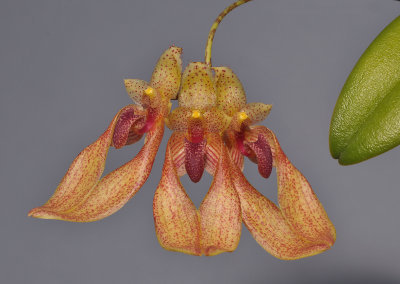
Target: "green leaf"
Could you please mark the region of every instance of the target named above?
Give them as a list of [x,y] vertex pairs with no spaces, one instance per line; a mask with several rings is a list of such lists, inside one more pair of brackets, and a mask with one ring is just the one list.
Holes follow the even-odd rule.
[[369,46],[359,60],[350,74],[339,96],[332,116],[329,139],[331,155],[343,165],[355,164],[378,155],[400,144],[400,17],[398,17],[384,29]]

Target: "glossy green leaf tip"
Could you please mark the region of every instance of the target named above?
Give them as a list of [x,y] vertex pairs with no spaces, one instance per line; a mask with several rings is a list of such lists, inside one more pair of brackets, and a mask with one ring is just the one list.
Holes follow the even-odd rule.
[[331,155],[343,165],[355,164],[376,156],[391,149],[400,144],[400,16],[393,20],[374,40],[359,59],[346,81],[335,106],[331,121],[329,141]]

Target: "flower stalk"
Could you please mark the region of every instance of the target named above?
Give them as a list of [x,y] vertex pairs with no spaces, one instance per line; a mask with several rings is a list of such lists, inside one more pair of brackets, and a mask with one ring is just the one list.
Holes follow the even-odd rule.
[[223,10],[218,16],[212,25],[208,35],[207,44],[205,50],[205,63],[211,67],[212,65],[211,60],[212,46],[214,37],[217,29],[220,23],[225,16],[234,9],[245,3],[252,1],[253,0],[238,0]]

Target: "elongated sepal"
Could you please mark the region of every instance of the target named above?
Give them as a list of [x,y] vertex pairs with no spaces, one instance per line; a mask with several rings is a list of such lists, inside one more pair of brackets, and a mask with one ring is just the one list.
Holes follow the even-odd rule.
[[[166,249],[197,255],[215,255],[223,252],[232,251],[237,247],[240,237],[241,226],[240,207],[239,199],[230,178],[229,158],[223,146],[219,135],[212,135],[210,144],[215,153],[205,155],[208,157],[216,155],[216,161],[206,161],[213,169],[214,178],[211,186],[198,211],[185,191],[179,180],[178,172],[175,167],[181,165],[181,150],[176,149],[182,145],[183,136],[179,133],[174,133],[168,143],[162,176],[153,201],[153,210],[157,237],[162,247]],[[211,148],[207,147],[207,151]]]
[[216,141],[209,142],[216,147],[214,148],[219,148],[219,157],[215,172],[213,181],[209,190],[206,196],[202,202],[199,209],[200,214],[201,238],[201,244],[203,253],[209,256],[216,255],[225,252],[231,252],[235,250],[240,240],[242,218],[241,220],[240,203],[239,198],[231,179],[230,160],[227,151],[220,138]]
[[29,212],[29,216],[47,219],[55,219],[78,222],[86,222],[95,221],[106,217],[112,214],[121,208],[140,188],[144,183],[149,175],[152,167],[157,150],[162,139],[164,128],[162,118],[157,121],[147,135],[145,144],[135,158],[119,168],[99,180],[104,169],[107,153],[110,146],[114,133],[120,131],[120,129],[115,129],[121,114],[129,111],[136,106],[127,106],[120,111],[113,120],[107,130],[99,139],[82,151],[74,161],[53,195],[45,205],[33,209]]
[[232,180],[239,195],[243,220],[251,233],[260,245],[274,256],[283,259],[295,259],[318,254],[328,249],[334,244],[336,237],[336,232],[323,207],[305,178],[290,162],[282,150],[273,132],[263,126],[251,127],[252,134],[248,135],[250,140],[261,136],[265,138],[271,148],[272,155],[277,172],[279,208],[258,192],[251,186],[237,167],[232,167]]
[[200,238],[200,225],[199,214],[195,206],[188,196],[179,179],[178,174],[173,161],[174,153],[180,153],[177,150],[173,151],[174,144],[181,142],[184,137],[180,135],[173,134],[168,142],[164,164],[162,172],[162,176],[154,196],[153,205],[153,212],[156,234],[159,242],[162,247],[168,250],[176,251],[196,255],[201,255]]
[[251,186],[237,167],[232,173],[232,178],[235,188],[238,193],[240,200],[242,219],[248,229],[258,243],[269,253],[278,258],[286,260],[297,259],[314,255],[323,252],[331,247],[324,240],[318,241],[310,241],[301,237],[291,228],[290,224],[276,205]]
[[265,136],[272,149],[274,163],[277,171],[278,193],[278,201],[283,214],[297,234],[308,240],[315,241],[322,241],[331,247],[336,239],[336,232],[334,227],[322,205],[305,177],[301,173],[289,160],[281,148],[277,139],[273,132],[267,128],[260,126],[258,128]]

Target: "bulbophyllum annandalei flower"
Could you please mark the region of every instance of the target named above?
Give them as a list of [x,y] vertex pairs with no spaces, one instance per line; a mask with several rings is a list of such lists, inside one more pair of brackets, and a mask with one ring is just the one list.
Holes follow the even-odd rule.
[[[266,127],[254,125],[266,118],[272,106],[261,103],[247,103],[242,84],[229,67],[211,67],[210,53],[206,53],[206,62],[191,62],[181,75],[181,48],[172,46],[162,54],[153,72],[150,82],[134,79],[125,80],[126,90],[135,103],[123,108],[117,113],[104,133],[76,157],[53,195],[45,204],[30,211],[29,216],[46,219],[55,219],[77,222],[89,222],[99,220],[116,212],[140,189],[149,176],[155,157],[163,136],[165,123],[173,132],[168,141],[162,175],[154,196],[153,209],[156,234],[161,246],[166,249],[196,255],[214,255],[235,250],[239,242],[243,222],[261,247],[280,259],[295,259],[317,254],[330,248],[335,242],[335,230],[324,209],[305,177],[294,167],[282,150],[274,133]],[[258,164],[259,174],[267,179],[275,166],[277,175],[279,207],[255,189],[243,175],[244,156]],[[118,148],[137,142],[144,138],[144,145],[136,156],[124,165],[101,178],[110,146]],[[205,171],[213,176],[213,181],[199,208],[194,205],[180,182],[180,177],[187,174],[194,183],[200,180]],[[178,100],[178,107],[171,111],[171,102],[174,98]],[[225,15],[237,5],[232,8],[225,10]],[[221,22],[221,15],[216,21]]]

